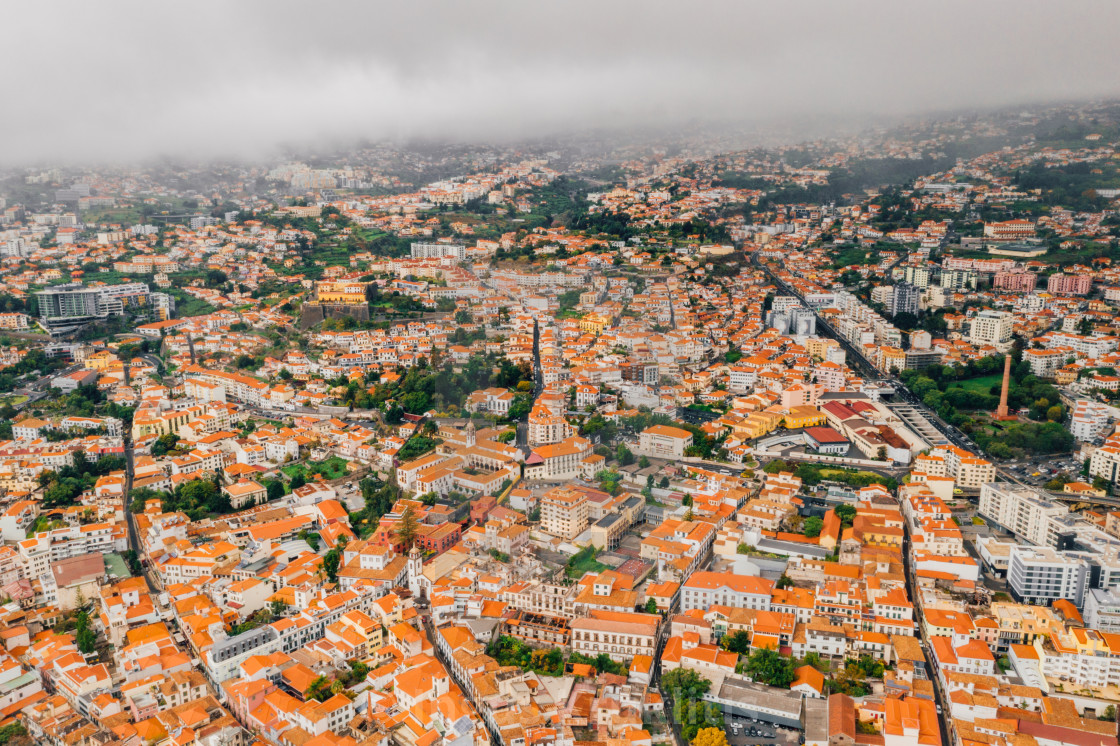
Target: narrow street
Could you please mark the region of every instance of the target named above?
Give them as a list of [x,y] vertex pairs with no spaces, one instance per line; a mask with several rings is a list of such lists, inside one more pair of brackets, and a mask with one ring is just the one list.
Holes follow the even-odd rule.
[[950,708],[933,663],[933,654],[928,636],[922,621],[923,617],[916,575],[911,560],[911,540],[908,525],[903,521],[904,529],[903,558],[905,575],[907,579],[907,593],[913,605],[918,629],[918,634],[926,660],[926,670],[933,687],[935,704],[938,711],[938,719],[942,746],[949,746],[954,741],[949,737]]
[[134,475],[134,452],[130,443],[126,443],[125,451],[126,471],[125,488],[123,494],[123,505],[128,533],[129,546],[136,554],[137,558],[141,565],[142,573],[153,601],[159,607],[157,598],[159,591],[156,585],[152,580],[149,571],[144,565],[144,560],[135,519],[130,508],[132,483]]

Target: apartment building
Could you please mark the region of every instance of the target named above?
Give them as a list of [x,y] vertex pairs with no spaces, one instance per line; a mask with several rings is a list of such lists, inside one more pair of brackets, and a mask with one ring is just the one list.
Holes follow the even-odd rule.
[[71,526],[38,533],[34,537],[18,542],[18,549],[25,576],[29,578],[37,578],[47,574],[52,566],[62,560],[93,553],[104,554],[125,551],[127,547],[127,535],[123,527],[110,523],[92,523],[79,526]]
[[976,456],[971,452],[953,445],[944,445],[931,450],[931,455],[943,458],[944,471],[936,475],[952,477],[959,488],[979,489],[986,483],[994,481],[996,475],[995,466],[991,462]]
[[952,269],[943,267],[938,288],[945,290],[956,290],[976,289],[979,281],[979,274],[977,270],[973,269]]
[[1063,521],[1069,514],[1068,508],[1039,491],[1007,483],[992,483],[983,484],[980,494],[978,512],[984,518],[1009,530],[1018,538],[1043,547],[1058,547],[1069,527]]
[[1032,349],[1024,350],[1023,359],[1030,363],[1032,374],[1044,378],[1054,378],[1058,370],[1060,370],[1072,356],[1070,350],[1046,349]]
[[1094,450],[1090,458],[1089,472],[1092,477],[1100,477],[1108,481],[1120,481],[1120,445],[1109,441],[1104,445]]
[[1071,414],[1070,433],[1079,440],[1089,441],[1105,435],[1113,419],[1112,415],[1113,409],[1105,404],[1085,399],[1081,399],[1076,402]]
[[1120,650],[1113,635],[1086,628],[1073,628],[1034,640],[1032,649],[1011,648],[1012,662],[1017,671],[1023,668],[1034,673],[1055,680],[1067,682],[1067,686],[1074,690],[1089,687],[1101,689],[1120,685]]
[[1011,341],[1013,322],[1013,315],[1007,312],[985,310],[978,313],[971,321],[969,332],[969,342],[975,345],[990,345],[998,347],[1007,345]]
[[908,265],[903,270],[903,277],[906,282],[923,289],[929,286],[930,282],[930,269],[926,266],[916,266]]
[[1083,618],[1087,627],[1108,633],[1120,634],[1120,592],[1114,589],[1090,588],[1086,594],[1083,612]]
[[582,492],[562,487],[558,487],[544,494],[541,499],[541,529],[545,532],[564,539],[573,539],[587,528],[590,509],[587,495]]
[[1008,572],[1008,582],[1014,597],[1021,602],[1040,605],[1049,605],[1058,599],[1068,599],[1079,608],[1083,608],[1089,582],[1089,565],[1085,560],[1062,553],[1048,547],[1031,547],[1013,544],[1010,549]]
[[1049,277],[1047,285],[1048,292],[1058,295],[1086,295],[1092,290],[1092,277],[1084,274],[1075,275],[1056,273]]
[[1013,292],[1020,292],[1029,293],[1035,290],[1037,283],[1037,275],[1031,272],[1019,271],[1004,271],[996,273],[993,283],[993,288]]
[[895,285],[888,308],[892,317],[901,313],[907,313],[916,314],[919,308],[920,292],[920,288],[915,285],[908,282],[903,282]]
[[237,373],[229,373],[211,370],[193,365],[188,367],[183,371],[186,378],[199,378],[213,384],[221,386],[225,391],[226,397],[240,402],[244,404],[260,406],[269,390],[268,385],[252,377]]
[[27,533],[40,514],[40,502],[36,500],[18,500],[6,507],[4,511],[0,516],[0,540],[11,542],[21,541],[27,537]]
[[449,257],[461,262],[466,259],[466,247],[460,244],[440,243],[419,243],[413,242],[410,248],[412,259],[437,259]]
[[559,443],[572,435],[573,430],[566,420],[563,415],[554,413],[545,406],[539,404],[534,406],[528,417],[528,444],[533,446]]
[[1119,339],[1114,336],[1098,336],[1082,335],[1071,332],[1057,331],[1043,335],[1037,339],[1045,349],[1066,348],[1080,355],[1091,357],[1100,357],[1118,349]]
[[648,457],[678,460],[684,457],[686,449],[692,445],[693,436],[689,431],[679,428],[662,425],[656,425],[648,428],[640,434],[639,443],[639,453]]

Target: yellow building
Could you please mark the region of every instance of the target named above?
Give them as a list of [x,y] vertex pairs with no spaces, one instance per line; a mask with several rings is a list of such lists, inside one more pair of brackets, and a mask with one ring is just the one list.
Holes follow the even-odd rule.
[[85,361],[86,368],[97,371],[102,371],[118,361],[117,355],[107,350],[102,350],[88,356]]
[[760,438],[773,431],[783,422],[785,416],[782,412],[766,411],[752,413],[732,428],[735,435],[740,438],[745,439]]
[[601,334],[603,330],[611,325],[611,317],[598,313],[589,313],[580,319],[579,326],[581,331],[591,333],[596,335]]
[[316,300],[321,303],[358,304],[364,304],[366,300],[365,290],[369,283],[354,281],[321,281],[316,284]]
[[177,434],[181,427],[193,421],[198,413],[197,407],[188,409],[163,411],[149,416],[145,415],[139,415],[134,418],[132,429],[132,438],[135,440],[151,434],[158,436],[173,433]]
[[805,341],[805,346],[806,350],[812,358],[824,359],[831,348],[838,348],[839,344],[836,340],[823,338],[810,338]]
[[790,407],[784,418],[784,426],[789,429],[794,429],[812,427],[826,424],[826,416],[818,407],[805,405]]
[[1079,370],[1076,366],[1068,365],[1056,371],[1055,376],[1056,383],[1060,385],[1067,385],[1072,383],[1077,380]]

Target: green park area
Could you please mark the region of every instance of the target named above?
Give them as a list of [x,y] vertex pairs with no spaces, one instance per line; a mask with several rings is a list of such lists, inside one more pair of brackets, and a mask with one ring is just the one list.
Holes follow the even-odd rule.
[[343,458],[336,456],[332,456],[322,461],[291,464],[281,467],[281,471],[290,478],[294,478],[298,475],[302,475],[306,479],[317,474],[328,480],[338,479],[346,475],[348,462]]
[[1002,383],[1002,373],[976,377],[955,382],[949,385],[948,389],[957,388],[961,388],[967,391],[975,393],[989,395],[993,386],[1000,386]]
[[569,578],[580,580],[587,572],[601,572],[610,568],[596,559],[597,550],[592,547],[585,547],[575,554],[569,559],[565,569]]

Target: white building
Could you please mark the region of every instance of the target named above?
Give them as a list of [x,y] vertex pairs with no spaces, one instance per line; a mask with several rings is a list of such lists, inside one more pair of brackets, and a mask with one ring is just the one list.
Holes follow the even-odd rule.
[[1041,492],[1008,483],[986,483],[981,488],[978,513],[984,518],[1000,525],[1013,533],[1018,538],[1039,546],[1052,547],[1057,546],[1061,535],[1068,529],[1063,520],[1070,514],[1067,507],[1049,498]]
[[1078,608],[1083,608],[1089,581],[1089,565],[1085,560],[1045,547],[1030,547],[1017,545],[1010,548],[1008,582],[1014,596],[1024,603],[1047,606],[1059,599],[1071,600]]
[[430,243],[411,243],[411,258],[418,259],[452,257],[459,261],[465,260],[466,256],[466,246],[458,244]]
[[662,425],[654,425],[641,432],[639,440],[639,453],[648,457],[678,460],[684,457],[686,449],[692,444],[693,436],[689,431],[679,428]]
[[714,605],[722,605],[738,608],[745,608],[770,611],[771,598],[774,586],[774,582],[758,576],[746,576],[724,573],[696,571],[686,580],[681,589],[681,610],[706,609]]
[[1085,603],[1083,613],[1083,618],[1087,627],[1109,633],[1120,633],[1120,593],[1113,589],[1106,589],[1094,588],[1089,590],[1085,597]]
[[992,345],[1000,348],[1010,342],[1012,334],[1013,317],[1011,313],[986,310],[980,312],[971,322],[969,334],[969,342],[976,345]]
[[1114,409],[1104,404],[1089,400],[1082,399],[1077,401],[1071,415],[1070,433],[1079,440],[1088,441],[1105,435],[1112,421]]

